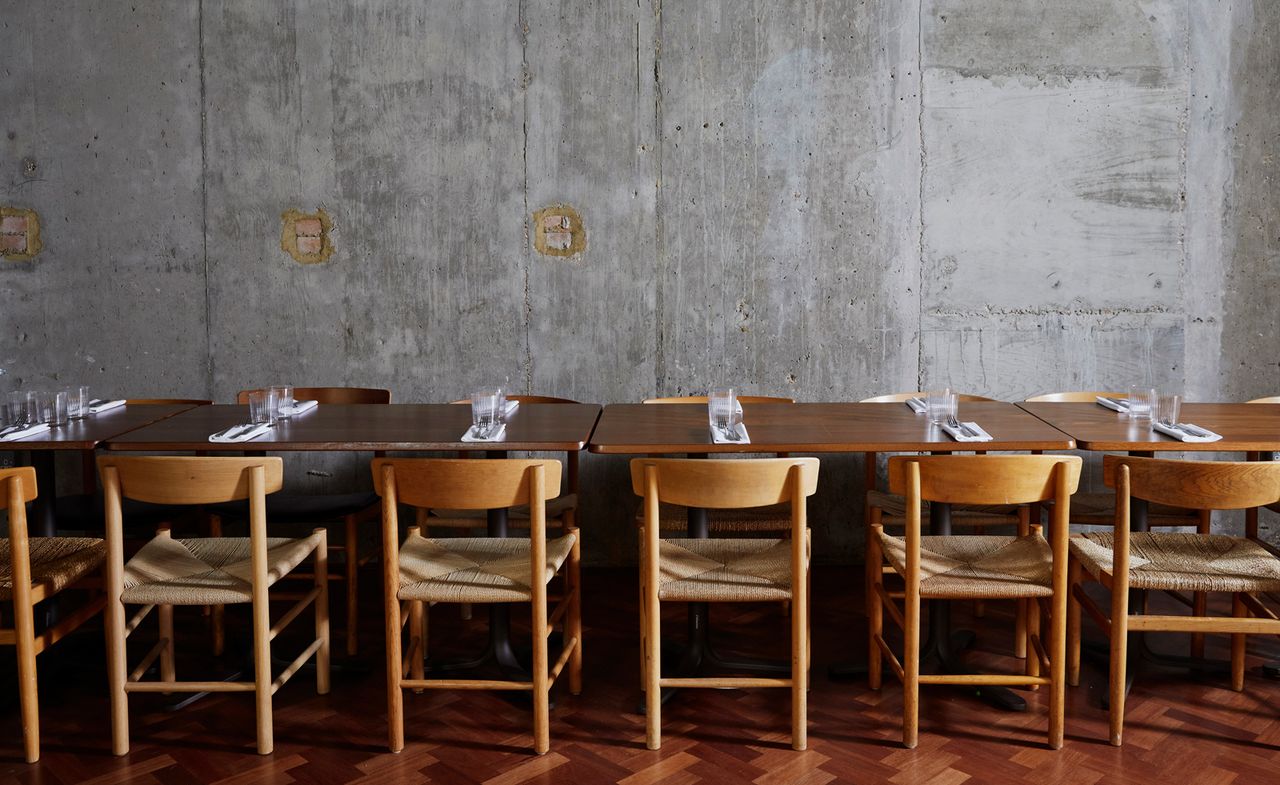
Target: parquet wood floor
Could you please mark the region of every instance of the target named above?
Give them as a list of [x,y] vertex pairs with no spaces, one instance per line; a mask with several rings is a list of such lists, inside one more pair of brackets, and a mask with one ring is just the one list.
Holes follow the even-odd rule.
[[[111,757],[101,632],[90,628],[41,657],[43,760],[32,767],[21,762],[12,655],[0,661],[0,782],[47,785],[66,783],[427,783],[505,785],[549,782],[683,785],[738,782],[820,785],[830,782],[954,785],[961,783],[1159,783],[1208,785],[1280,782],[1280,685],[1251,670],[1244,694],[1230,692],[1223,678],[1198,678],[1176,671],[1143,673],[1131,697],[1123,749],[1106,745],[1106,715],[1099,705],[1106,675],[1086,666],[1083,686],[1069,690],[1067,746],[1057,753],[1044,748],[1045,717],[1042,695],[1027,692],[1031,710],[1024,714],[1002,713],[951,687],[924,688],[919,749],[908,751],[898,746],[901,693],[891,681],[882,692],[870,692],[863,682],[832,682],[825,674],[831,662],[863,655],[865,638],[858,572],[850,568],[818,568],[814,580],[814,676],[810,704],[810,750],[798,753],[789,749],[787,691],[684,691],[665,709],[664,746],[658,753],[644,750],[643,718],[634,712],[639,697],[635,571],[594,571],[586,574],[586,691],[576,699],[560,689],[552,716],[552,753],[540,758],[529,755],[531,717],[527,708],[491,692],[438,692],[406,696],[407,747],[399,756],[386,752],[379,596],[376,590],[365,591],[364,668],[335,673],[332,694],[318,697],[302,673],[275,697],[276,753],[262,758],[253,753],[253,703],[248,695],[214,696],[178,713],[165,712],[163,696],[135,695],[132,708],[133,753],[122,759]],[[713,624],[722,648],[785,656],[787,627],[778,605],[713,608]],[[976,621],[963,602],[956,605],[956,623],[979,630],[979,643],[968,659],[991,669],[1011,669],[1017,661],[997,655],[1010,649],[1012,614],[997,605]],[[453,607],[433,611],[432,645],[443,652],[469,653],[483,641],[484,613],[465,623]],[[179,615],[179,677],[212,667],[199,612]],[[1280,655],[1280,645],[1260,638],[1250,643],[1251,666]],[[672,605],[665,630],[671,641],[683,635],[683,607]],[[1185,638],[1172,635],[1156,642],[1161,650],[1185,653]],[[1225,654],[1225,641],[1213,641],[1211,654]],[[365,586],[377,587],[374,571]]]

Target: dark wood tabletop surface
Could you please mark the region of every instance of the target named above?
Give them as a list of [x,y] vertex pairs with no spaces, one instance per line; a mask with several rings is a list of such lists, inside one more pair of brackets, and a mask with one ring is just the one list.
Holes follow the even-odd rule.
[[1074,438],[1079,449],[1098,451],[1193,451],[1220,452],[1280,450],[1280,404],[1214,403],[1183,403],[1179,420],[1211,430],[1223,436],[1221,441],[1202,443],[1183,442],[1152,430],[1148,422],[1137,422],[1095,403],[1024,403],[1019,406]]
[[768,452],[830,452],[1001,451],[1068,450],[1075,446],[1070,437],[1012,404],[996,402],[961,402],[958,413],[963,421],[977,421],[995,440],[983,443],[956,442],[899,401],[895,403],[840,403],[744,404],[744,420],[751,444],[713,444],[710,436],[706,404],[619,404],[606,406],[591,438],[591,452],[625,454]]
[[268,434],[246,443],[210,443],[208,436],[231,426],[248,421],[247,406],[215,405],[195,409],[108,441],[108,450],[155,451],[375,451],[507,450],[526,451],[576,451],[584,448],[602,408],[594,404],[521,404],[508,423],[504,442],[466,443],[459,441],[471,424],[470,406],[451,404],[376,404],[368,405],[325,405],[281,423]]
[[67,425],[52,428],[42,433],[18,440],[0,442],[0,450],[18,451],[33,450],[92,450],[102,443],[120,435],[195,408],[192,404],[130,404],[77,420],[70,420]]

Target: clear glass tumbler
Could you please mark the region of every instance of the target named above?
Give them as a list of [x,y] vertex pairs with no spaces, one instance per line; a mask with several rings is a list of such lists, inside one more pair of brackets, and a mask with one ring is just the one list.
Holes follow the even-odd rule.
[[68,420],[67,403],[69,394],[64,390],[59,391],[49,391],[36,393],[36,404],[38,416],[36,422],[43,422],[55,427],[67,424]]
[[1175,426],[1179,420],[1182,399],[1181,395],[1160,393],[1157,398],[1154,421],[1167,426]]
[[293,414],[292,408],[295,404],[294,395],[294,388],[291,386],[274,386],[268,389],[276,395],[276,420],[288,420]]
[[471,394],[472,424],[477,434],[483,436],[488,434],[502,422],[502,405],[503,396],[501,388],[493,387],[476,390]]
[[28,391],[16,391],[8,394],[7,400],[8,420],[9,425],[28,425],[36,422],[35,401],[33,394]]
[[939,425],[955,418],[957,414],[957,395],[948,388],[944,388],[940,390],[929,392],[926,397],[926,415],[930,424]]
[[1128,399],[1129,403],[1127,413],[1130,418],[1137,421],[1148,421],[1152,419],[1157,401],[1157,396],[1154,388],[1140,385],[1132,385],[1129,389]]
[[257,390],[250,393],[248,397],[250,422],[254,424],[263,424],[274,425],[277,419],[277,408],[276,393],[270,389],[265,390]]
[[737,400],[734,388],[721,387],[710,390],[708,396],[708,413],[710,429],[725,433],[735,429],[740,419],[737,413]]
[[89,407],[91,399],[90,394],[90,389],[87,385],[69,388],[68,393],[68,415],[70,419],[81,419],[85,417],[89,414]]

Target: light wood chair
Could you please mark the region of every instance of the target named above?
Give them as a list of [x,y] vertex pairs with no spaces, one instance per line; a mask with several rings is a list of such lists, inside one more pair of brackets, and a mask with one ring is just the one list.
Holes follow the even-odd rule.
[[[330,683],[326,529],[320,527],[303,539],[268,538],[266,532],[266,497],[282,488],[281,458],[199,457],[126,457],[108,454],[97,459],[105,490],[107,543],[106,588],[107,669],[111,695],[113,754],[123,755],[129,752],[128,694],[136,692],[253,692],[256,698],[257,752],[268,755],[273,749],[272,697],[310,658],[315,660],[317,693],[328,694]],[[173,606],[247,604],[252,607],[254,679],[250,681],[176,681]],[[126,563],[123,555],[122,500],[128,498],[164,504],[206,505],[246,499],[250,505],[249,538],[174,539],[164,529]],[[314,602],[315,639],[273,680],[271,669],[271,641]],[[314,561],[314,586],[272,626],[269,617],[269,588],[310,556]],[[161,638],[132,671],[127,671],[126,640],[153,608],[157,610]],[[144,682],[141,677],[159,659],[160,681]],[[126,622],[126,604],[144,606]]]
[[[1246,535],[1257,539],[1258,516],[1258,512],[1257,508],[1252,508],[1246,511]],[[1280,404],[1280,396],[1270,396],[1250,400],[1246,403],[1253,404]],[[1268,506],[1269,509],[1280,514],[1280,502]],[[1259,455],[1255,453],[1249,453],[1247,457],[1250,460],[1259,460]]]
[[[807,698],[809,661],[808,606],[809,531],[806,516],[807,500],[816,490],[819,463],[816,458],[753,459],[737,460],[640,458],[631,461],[632,490],[644,499],[644,525],[641,532],[641,623],[642,669],[646,709],[646,746],[653,751],[661,747],[661,694],[664,687],[709,688],[785,687],[792,691],[792,747],[798,751],[807,747]],[[791,602],[791,673],[789,678],[736,677],[668,678],[661,677],[661,606],[661,602]],[[660,539],[660,507],[663,502],[711,510],[786,504],[790,507],[790,537],[777,539],[740,538]]]
[[[890,489],[908,499],[905,537],[889,536],[881,525],[874,525],[868,556],[869,683],[874,690],[880,688],[883,657],[903,683],[903,744],[914,749],[918,740],[919,686],[925,684],[1003,685],[1048,686],[1050,690],[1048,745],[1055,750],[1063,744],[1067,590],[1069,496],[1077,489],[1082,461],[1078,456],[945,456],[894,456],[888,462]],[[1017,599],[1027,601],[1025,674],[927,675],[919,674],[921,601],[958,599]],[[1050,532],[1052,546],[1039,534],[1039,526],[1020,536],[922,536],[922,502],[983,505],[999,502],[1027,504],[1054,499],[1056,505]],[[902,609],[884,586],[880,562],[885,558],[906,582]],[[899,661],[883,637],[884,612],[904,630],[904,657]],[[1040,620],[1042,610],[1050,618],[1049,646],[1043,644]]]
[[[710,532],[732,534],[787,532],[791,527],[791,517],[788,505],[783,504],[754,509],[730,509],[708,510],[708,524]],[[686,510],[678,505],[663,503],[660,507],[660,530],[665,531],[685,531],[688,527]],[[643,404],[708,404],[708,396],[683,396],[644,399]],[[747,405],[756,404],[795,404],[795,399],[785,397],[746,395],[737,397],[739,402]],[[643,508],[636,513],[637,525],[642,524]],[[787,457],[784,453],[775,457]]]
[[[561,536],[549,541],[546,536],[546,501],[560,487],[561,465],[557,460],[509,460],[427,459],[376,459],[372,465],[375,487],[382,498],[384,591],[385,595],[389,748],[396,753],[404,747],[403,689],[530,690],[534,709],[534,751],[539,755],[549,751],[549,690],[567,666],[572,694],[582,692],[582,640],[579,530],[566,525]],[[530,603],[533,637],[532,675],[529,681],[424,678],[424,662],[427,651],[427,617],[430,604],[437,603]],[[415,525],[402,544],[399,540],[398,508],[401,503],[420,508],[471,510],[506,508],[526,503],[530,512],[528,537],[426,538]],[[566,590],[554,609],[548,612],[547,583],[563,570]],[[548,635],[563,620],[564,646],[555,663],[549,661]],[[402,652],[402,626],[409,626],[408,648]]]
[[[1013,526],[1019,536],[1026,536],[1030,530],[1032,509],[1024,505],[994,504],[975,506],[956,506],[951,513],[953,526],[966,527],[978,534],[984,534],[987,527]],[[878,489],[878,454],[873,452],[864,455],[865,484],[867,489],[865,501],[865,516],[868,538],[874,525],[899,528],[905,525],[905,499],[900,495]],[[1022,659],[1026,654],[1024,629],[1026,612],[1025,603],[1018,600],[1016,615],[1015,656]],[[925,392],[902,392],[876,396],[864,399],[860,403],[905,403],[908,399],[927,396]],[[992,402],[992,398],[970,394],[957,394],[958,402]],[[985,612],[985,602],[980,600],[975,603],[975,613],[981,618]],[[926,501],[921,514],[927,518],[930,512]],[[889,567],[885,564],[884,571],[888,573]]]
[[[343,553],[343,570],[330,573],[329,580],[343,582],[345,586],[345,652],[348,657],[354,657],[358,651],[358,624],[359,568],[372,560],[373,554],[360,557],[360,524],[377,518],[379,508],[376,493],[356,491],[351,493],[325,494],[278,493],[267,497],[267,524],[342,524],[344,533],[343,544],[330,546],[330,551]],[[362,405],[391,404],[391,392],[385,389],[350,387],[302,387],[294,389],[294,398],[299,401],[316,400],[321,405]],[[222,530],[220,517],[247,518],[248,508],[242,504],[221,506],[212,510],[211,534],[218,537]],[[215,619],[215,651],[222,652],[221,626]],[[248,396],[256,390],[241,390],[236,401],[241,405],[248,404]],[[305,573],[297,578],[306,579]]]
[[[1108,455],[1103,458],[1106,484],[1115,489],[1116,515],[1112,531],[1081,534],[1071,539],[1068,680],[1075,686],[1079,681],[1081,608],[1099,625],[1110,641],[1110,743],[1116,747],[1122,744],[1128,633],[1157,631],[1231,635],[1231,689],[1243,690],[1246,634],[1280,634],[1280,618],[1259,600],[1259,593],[1280,591],[1280,561],[1256,538],[1209,534],[1162,532],[1129,532],[1132,499],[1181,507],[1225,510],[1253,508],[1280,501],[1280,463],[1180,461]],[[1232,595],[1232,617],[1136,615],[1129,612],[1130,589],[1172,592],[1224,592]],[[1085,573],[1111,591],[1110,616],[1084,592]]]
[[[11,603],[11,628],[0,627],[0,645],[15,646],[17,655],[18,686],[25,758],[28,763],[38,762],[40,753],[36,657],[101,610],[104,603],[96,573],[106,555],[106,546],[101,539],[56,537],[29,538],[25,505],[37,497],[36,474],[32,467],[0,469],[0,510],[8,510],[8,537],[0,542],[0,601]],[[34,624],[36,605],[62,591],[81,588],[91,590],[89,602],[64,615],[55,624],[36,635]]]

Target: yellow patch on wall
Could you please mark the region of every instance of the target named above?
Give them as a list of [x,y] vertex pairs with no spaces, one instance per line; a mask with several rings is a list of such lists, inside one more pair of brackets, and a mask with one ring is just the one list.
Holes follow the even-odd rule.
[[23,261],[31,259],[42,250],[39,217],[34,210],[0,205],[0,258],[12,261]]
[[281,249],[288,253],[298,262],[304,264],[314,264],[326,261],[334,251],[330,235],[333,223],[324,209],[318,209],[313,213],[306,213],[290,208],[282,214],[283,225],[281,243]]
[[534,229],[533,233],[535,249],[539,254],[556,257],[572,257],[585,250],[586,240],[586,231],[580,215],[574,208],[563,204],[556,204],[533,213]]

